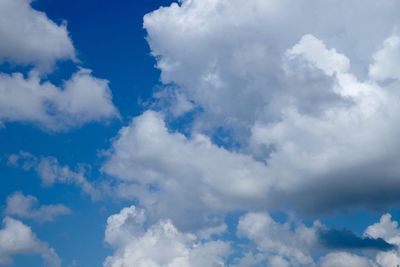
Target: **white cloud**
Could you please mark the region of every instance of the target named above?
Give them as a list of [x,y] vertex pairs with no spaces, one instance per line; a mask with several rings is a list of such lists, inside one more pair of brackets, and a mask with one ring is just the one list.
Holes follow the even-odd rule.
[[0,40],[0,63],[6,61],[19,64],[35,64],[39,69],[48,71],[58,59],[75,59],[75,50],[64,23],[62,25],[58,25],[52,21],[42,12],[34,10],[30,5],[33,0],[2,0],[0,3]]
[[211,267],[224,266],[224,258],[229,249],[229,245],[221,241],[198,240],[195,235],[179,232],[169,220],[164,220],[152,225],[147,225],[145,212],[133,206],[122,209],[120,213],[110,216],[107,221],[105,241],[115,249],[114,255],[107,257],[103,266],[110,267],[135,266],[142,267],[198,267],[209,266]]
[[374,61],[372,65],[370,65],[369,70],[369,74],[372,78],[376,80],[395,79],[400,80],[400,35],[392,35],[384,41],[384,44],[382,49],[376,52],[373,56]]
[[321,261],[320,266],[323,267],[349,267],[347,266],[356,267],[373,267],[375,266],[368,258],[348,253],[344,252],[335,252],[327,255],[322,258]]
[[[389,0],[382,4],[377,4],[374,0],[342,2],[338,0],[322,4],[316,0],[287,1],[273,0],[268,1],[260,0],[245,1],[241,0],[226,1],[214,0],[185,0],[147,14],[144,18],[144,26],[148,34],[148,41],[161,71],[161,78],[164,83],[173,83],[179,86],[182,94],[205,111],[197,121],[199,128],[225,127],[240,128],[241,134],[259,118],[266,120],[276,120],[281,108],[290,104],[293,98],[298,99],[309,86],[299,87],[297,83],[291,84],[282,72],[281,63],[285,51],[294,45],[302,36],[310,34],[324,41],[331,50],[325,53],[331,54],[336,51],[345,54],[352,63],[351,67],[360,77],[366,77],[369,60],[376,49],[399,25],[400,20],[396,11],[400,8],[398,0]],[[300,99],[301,103],[315,97],[316,92]],[[342,58],[341,64],[345,67],[349,60]],[[319,101],[308,102],[308,106],[317,105]],[[356,17],[350,10],[359,10]]]
[[[191,137],[169,132],[160,114],[148,111],[135,119],[131,125],[122,129],[113,144],[109,160],[103,165],[103,170],[108,174],[127,184],[139,185],[124,188],[137,198],[143,206],[147,207],[158,216],[168,216],[183,225],[195,209],[198,216],[198,222],[208,214],[218,211],[229,211],[238,209],[277,208],[287,206],[315,211],[362,204],[373,205],[390,202],[400,190],[397,181],[399,164],[397,156],[399,144],[397,136],[400,132],[398,125],[399,118],[399,98],[373,83],[359,81],[351,74],[337,72],[332,78],[334,83],[331,90],[340,97],[350,100],[346,105],[339,104],[325,109],[323,113],[315,115],[302,112],[290,106],[282,111],[282,119],[274,124],[259,120],[252,127],[249,142],[254,150],[249,152],[259,157],[259,162],[247,154],[231,151],[214,145],[207,136],[195,132]],[[343,59],[343,55],[336,55],[318,42],[323,55],[329,56],[322,61],[331,66],[335,66],[336,60],[328,61],[335,57]],[[312,63],[298,53],[294,61],[299,57],[316,70],[325,66]],[[386,181],[374,179],[378,175]],[[385,196],[381,195],[382,190],[387,192]],[[337,198],[337,191],[342,195]]]
[[379,223],[375,223],[375,224],[369,226],[365,231],[364,235],[368,237],[375,238],[381,238],[385,240],[387,242],[391,244],[400,245],[400,230],[398,226],[398,222],[393,220],[392,221],[392,216],[389,214],[384,214],[380,219]]
[[63,88],[57,87],[49,82],[43,82],[34,73],[25,79],[21,73],[7,74],[0,74],[0,118],[0,123],[11,122],[25,122],[37,124],[41,127],[51,131],[57,131],[66,130],[93,121],[105,120],[119,116],[117,111],[112,102],[111,92],[108,85],[108,81],[93,77],[89,70],[81,69],[68,80],[64,82]]
[[396,266],[400,264],[400,256],[399,251],[392,251],[388,252],[383,252],[379,253],[376,257],[376,263],[377,263],[379,267],[389,267]]
[[380,221],[367,227],[367,228],[364,232],[364,236],[372,238],[382,238],[387,242],[391,244],[396,245],[396,249],[391,251],[383,252],[379,252],[376,256],[375,260],[379,267],[387,267],[396,266],[400,264],[400,250],[398,246],[400,245],[400,230],[398,226],[398,222],[392,219],[391,214],[384,214],[380,219]]
[[[308,266],[331,267],[386,267],[397,266],[400,262],[399,249],[396,247],[389,251],[375,250],[377,251],[359,249],[361,250],[352,249],[351,253],[342,248],[342,252],[339,248],[332,250],[325,246],[321,236],[321,231],[326,231],[326,227],[316,220],[312,226],[308,227],[302,223],[295,220],[294,221],[278,222],[273,219],[266,213],[256,213],[248,213],[240,217],[237,228],[237,235],[248,239],[251,242],[241,246],[240,252],[245,254],[240,258],[237,258],[232,266],[245,267],[265,266],[280,267],[293,267]],[[391,221],[391,216],[387,214],[381,217],[380,222],[372,225],[367,228],[364,235],[372,240],[378,238],[383,238],[388,242],[394,244],[399,235],[396,221]],[[348,240],[335,240],[335,242],[348,242]]]
[[300,223],[291,223],[289,222],[280,224],[274,220],[266,213],[248,213],[240,218],[237,228],[238,235],[246,237],[256,245],[258,253],[263,255],[264,259],[268,261],[270,266],[278,267],[283,266],[315,266],[314,260],[309,253],[318,246],[318,233],[321,227],[317,221],[312,227],[308,227]]
[[313,36],[308,34],[302,37],[298,44],[297,44],[292,48],[286,51],[285,55],[290,59],[293,59],[299,56],[304,57],[305,61],[309,63],[317,68],[322,70],[325,74],[330,76],[336,73],[340,73],[347,72],[350,66],[350,62],[348,58],[343,55],[338,53],[335,49],[327,49],[324,43],[320,40]]
[[32,231],[31,228],[25,225],[21,222],[12,218],[6,217],[3,221],[4,227],[0,231],[0,265],[7,265],[13,263],[12,257],[21,254],[36,254],[41,256],[44,262],[44,266],[53,267],[61,267],[61,261],[55,251],[45,243],[39,240]]
[[12,216],[17,216],[23,218],[30,218],[41,222],[48,221],[52,221],[57,216],[69,214],[71,211],[69,208],[61,204],[51,205],[40,205],[36,197],[29,195],[25,195],[20,192],[16,192],[9,196],[8,195],[5,211],[6,214]]
[[45,79],[45,74],[51,72],[54,66],[58,60],[69,59],[76,61],[75,50],[66,28],[66,22],[58,25],[49,19],[45,13],[34,10],[31,6],[31,0],[3,0],[0,4],[0,55],[0,63],[10,62],[12,67],[20,65],[28,66],[30,70],[29,74],[23,73],[16,73],[10,74],[0,73],[0,126],[8,122],[16,122],[31,123],[51,131],[61,131],[77,127],[89,122],[106,120],[119,116],[117,109],[113,106],[111,91],[106,80],[97,78],[92,75],[90,70],[82,69],[77,72],[59,88]]
[[205,136],[200,134],[188,138],[181,134],[169,132],[160,113],[148,111],[134,119],[131,125],[122,129],[114,142],[110,157],[103,167],[103,171],[125,183],[134,185],[135,191],[131,193],[139,198],[143,206],[147,208],[152,215],[171,218],[180,226],[185,224],[198,223],[205,219],[205,214],[217,211],[228,211],[240,207],[247,207],[265,199],[266,193],[273,181],[272,179],[266,179],[268,173],[264,164],[255,161],[249,156],[231,152],[215,145]]
[[[250,141],[252,147],[258,150],[264,149],[264,155],[269,169],[276,177],[280,177],[278,186],[289,192],[298,192],[295,197],[298,204],[303,204],[308,209],[330,209],[344,206],[359,205],[377,205],[377,198],[382,205],[392,202],[399,189],[397,181],[398,173],[397,149],[400,145],[396,137],[399,133],[399,107],[400,100],[398,96],[370,81],[361,82],[351,74],[338,72],[333,78],[333,85],[331,89],[342,98],[348,100],[348,104],[342,104],[329,105],[317,114],[307,114],[292,106],[282,107],[282,117],[278,122],[272,123],[259,120],[253,125]],[[302,59],[315,68],[324,68],[317,64],[313,64],[304,56]],[[385,196],[379,197],[381,190],[386,192]],[[301,195],[308,195],[312,197],[301,198]],[[338,191],[341,195],[340,199],[336,197]],[[372,201],[372,195],[377,197]],[[376,187],[380,187],[379,194]],[[316,192],[311,194],[306,192]]]
[[68,166],[62,166],[55,157],[37,157],[27,152],[22,151],[17,154],[12,154],[8,156],[8,165],[12,167],[21,168],[26,171],[33,170],[36,172],[41,179],[42,185],[48,187],[57,184],[71,184],[79,187],[84,193],[89,195],[93,199],[98,199],[100,196],[100,189],[90,182],[87,179],[85,175],[85,169],[83,165],[78,166],[77,170],[73,170]]
[[[269,266],[274,267],[302,267],[306,266],[315,267],[339,267],[343,266],[360,267],[392,267],[400,263],[400,255],[397,248],[390,251],[370,250],[365,252],[363,249],[350,251],[332,250],[322,244],[320,233],[327,228],[317,221],[310,227],[291,217],[282,222],[275,221],[269,214],[262,212],[249,212],[240,217],[236,226],[236,239],[232,245],[228,245],[228,241],[221,241],[218,236],[201,238],[200,231],[186,233],[178,230],[170,220],[162,219],[154,223],[150,221],[145,210],[130,205],[108,218],[104,241],[114,249],[114,254],[106,258],[103,266],[112,267],[122,266],[165,267],[225,266],[240,267]],[[384,215],[380,223],[371,225],[366,232],[387,220],[389,215]],[[377,238],[366,234],[370,238]]]
[[[368,66],[381,66],[393,78],[399,64],[396,56],[397,38],[395,32],[399,25],[400,19],[396,11],[400,8],[399,2],[390,0],[381,5],[372,0],[323,3],[316,1],[253,1],[185,0],[157,10],[144,16],[144,26],[148,33],[148,41],[161,71],[161,81],[167,85],[173,84],[177,93],[198,108],[191,131],[194,137],[199,132],[214,136],[222,128],[230,134],[237,151],[225,151],[239,157],[249,155],[260,163],[261,177],[249,171],[243,180],[249,183],[247,188],[258,188],[252,194],[250,209],[255,209],[261,200],[265,208],[275,205],[310,211],[329,210],[358,205],[365,206],[389,205],[397,200],[400,192],[398,161],[400,144],[397,137],[400,133],[400,100],[398,86],[382,84],[370,79]],[[140,159],[142,178],[155,174],[170,177],[169,168],[161,169],[159,163],[165,164],[172,156],[157,152],[157,160],[149,157]],[[233,209],[241,209],[240,204],[227,196],[230,186],[213,191],[213,187],[221,183],[214,177],[205,190],[221,203],[229,203]],[[138,156],[131,157],[126,148],[121,148],[124,162],[131,158],[131,169],[122,170],[129,163],[113,164],[122,171],[109,173],[122,179],[139,165]],[[185,156],[185,167],[189,169],[189,161],[198,162],[198,151],[191,151],[190,156]],[[181,192],[190,191],[195,183],[186,185],[180,182]],[[348,10],[359,10],[356,18]],[[168,143],[169,150],[173,151],[172,142]],[[189,199],[198,198],[195,192]],[[153,143],[161,146],[161,139]],[[208,165],[204,164],[203,169],[209,171]],[[226,169],[236,169],[234,164]],[[376,52],[383,42],[383,49]],[[371,30],[378,34],[371,36]]]

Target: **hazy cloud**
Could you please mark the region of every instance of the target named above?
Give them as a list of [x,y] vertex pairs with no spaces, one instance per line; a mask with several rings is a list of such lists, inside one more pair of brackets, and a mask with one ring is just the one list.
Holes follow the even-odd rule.
[[69,208],[61,204],[51,205],[40,205],[38,200],[36,197],[29,195],[25,195],[21,192],[15,192],[15,193],[7,197],[5,213],[10,216],[17,216],[23,218],[30,218],[41,222],[48,221],[52,221],[57,216],[69,214],[71,211]]
[[86,178],[84,165],[80,165],[76,170],[72,170],[69,166],[62,166],[55,157],[37,157],[27,152],[21,151],[20,153],[9,155],[7,163],[10,167],[21,168],[26,171],[34,170],[41,179],[42,185],[48,187],[57,184],[71,184],[80,188],[83,192],[87,194],[93,199],[98,199],[100,195],[99,189]]
[[50,247],[45,243],[39,240],[32,231],[31,228],[19,221],[8,217],[3,220],[4,227],[0,231],[0,264],[4,265],[12,264],[12,257],[21,254],[36,254],[42,257],[44,262],[44,266],[53,267],[61,267],[61,261],[57,254],[55,253],[54,249]]

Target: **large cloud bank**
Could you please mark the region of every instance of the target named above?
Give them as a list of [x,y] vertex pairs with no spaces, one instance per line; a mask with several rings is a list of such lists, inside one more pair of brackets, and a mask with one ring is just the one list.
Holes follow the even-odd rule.
[[[187,0],[157,10],[144,16],[144,27],[148,33],[148,41],[161,71],[161,80],[166,86],[165,91],[156,93],[157,100],[162,102],[157,112],[147,111],[121,130],[112,146],[109,159],[103,167],[104,171],[126,185],[135,185],[121,193],[135,198],[156,217],[168,216],[183,225],[195,212],[200,219],[210,215],[237,210],[288,209],[316,212],[359,206],[379,207],[399,202],[400,189],[399,176],[400,92],[399,53],[400,45],[398,29],[400,19],[396,11],[400,8],[399,1],[356,1],[321,3],[317,1],[249,1]],[[193,119],[184,132],[168,127],[169,123],[180,117]]]
[[[252,212],[242,215],[234,226],[236,238],[234,244],[224,238],[225,229],[212,230],[208,229],[210,235],[204,235],[204,231],[181,232],[170,220],[161,220],[153,224],[149,222],[146,211],[131,205],[108,218],[105,234],[105,242],[114,249],[114,254],[106,258],[103,266],[112,267],[132,266],[155,267],[178,267],[216,266],[252,267],[259,266],[284,267],[294,266],[325,267],[387,267],[396,266],[400,258],[400,253],[398,248],[400,233],[397,222],[393,221],[390,214],[383,215],[378,223],[369,226],[364,232],[364,242],[368,243],[379,240],[392,246],[389,250],[377,248],[367,251],[354,252],[357,247],[351,249],[341,248],[327,251],[325,240],[321,236],[321,232],[327,231],[326,227],[317,221],[308,226],[297,220],[291,219],[285,222],[279,222],[273,219],[268,213]],[[364,249],[363,244],[360,243],[358,249]]]

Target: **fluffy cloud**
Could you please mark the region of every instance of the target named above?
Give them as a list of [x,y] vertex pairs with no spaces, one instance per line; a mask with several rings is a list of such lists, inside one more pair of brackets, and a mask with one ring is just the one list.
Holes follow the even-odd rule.
[[369,74],[373,79],[378,80],[395,79],[400,80],[400,63],[399,65],[400,59],[400,35],[393,35],[385,40],[384,44],[382,49],[376,52],[373,57],[374,61],[372,65],[370,65],[369,70]]
[[[258,119],[276,120],[281,108],[292,103],[294,98],[300,105],[319,95],[323,98],[318,101],[312,101],[308,105],[318,105],[320,101],[325,101],[328,88],[321,83],[318,91],[312,94],[304,95],[311,82],[322,82],[314,80],[303,86],[299,86],[298,81],[291,83],[282,70],[282,57],[286,50],[294,45],[302,36],[309,34],[316,36],[338,51],[348,56],[352,63],[352,69],[361,76],[365,77],[370,58],[382,41],[392,34],[398,25],[400,20],[395,10],[399,9],[398,1],[390,0],[381,5],[372,0],[362,1],[348,1],[344,4],[337,0],[328,4],[317,1],[298,1],[294,4],[290,1],[270,1],[256,0],[250,1],[186,0],[147,14],[144,18],[144,26],[148,33],[148,40],[164,83],[173,83],[178,85],[183,95],[204,109],[204,113],[198,121],[199,127],[226,126],[239,128],[243,131]],[[359,10],[357,16],[348,10]],[[377,34],[371,37],[371,30]]]
[[368,258],[348,253],[344,252],[337,252],[335,253],[331,253],[323,257],[321,260],[320,266],[323,267],[345,267],[349,266],[356,267],[371,267],[375,266]]
[[105,240],[109,245],[115,249],[114,255],[107,257],[103,266],[110,267],[135,266],[142,267],[165,267],[169,266],[190,267],[196,267],[209,266],[211,267],[224,266],[224,258],[230,248],[227,243],[220,241],[199,240],[195,235],[179,232],[171,222],[167,220],[161,221],[153,225],[146,225],[146,215],[143,210],[132,206],[123,209],[117,214],[110,216],[107,221]]
[[390,251],[384,252],[380,252],[375,256],[375,261],[379,267],[387,267],[396,266],[400,264],[400,251],[399,247],[400,243],[400,230],[398,226],[398,222],[393,220],[391,214],[385,214],[381,217],[379,222],[371,225],[364,231],[364,236],[377,239],[377,238],[381,238],[390,244],[395,245],[396,249]]
[[[246,252],[243,256],[235,260],[237,262],[231,266],[246,267],[265,266],[265,264],[274,267],[295,267],[300,266],[339,267],[352,266],[363,267],[386,267],[397,266],[400,262],[399,250],[395,243],[389,241],[399,237],[397,226],[397,222],[391,220],[390,214],[384,215],[379,222],[368,227],[365,231],[365,239],[361,239],[352,234],[352,246],[348,246],[349,242],[349,237],[339,233],[335,244],[341,243],[341,245],[333,247],[326,242],[332,242],[332,238],[327,238],[324,234],[329,232],[337,234],[336,230],[328,229],[318,221],[309,227],[298,221],[277,222],[269,215],[265,213],[247,213],[240,218],[238,223],[237,230],[238,236],[247,238],[250,242],[241,248],[241,253]],[[392,244],[389,248],[387,244],[383,246],[382,239],[384,235],[387,243]],[[379,244],[375,249],[369,244]]]
[[[285,191],[294,193],[297,203],[303,204],[306,209],[316,210],[329,209],[352,205],[377,205],[386,204],[395,200],[399,188],[396,177],[400,174],[395,166],[398,166],[396,149],[400,146],[396,137],[399,133],[399,106],[400,100],[398,94],[371,81],[361,82],[353,75],[348,72],[346,67],[342,68],[343,54],[328,54],[329,50],[324,47],[320,46],[325,53],[316,52],[324,57],[320,57],[320,64],[315,64],[315,58],[310,58],[306,52],[295,54],[297,59],[307,64],[307,68],[313,68],[324,72],[332,77],[334,83],[331,89],[336,94],[349,102],[326,106],[322,112],[315,115],[302,113],[297,107],[289,106],[282,108],[282,119],[274,124],[259,120],[253,125],[250,139],[251,145],[259,150],[264,147],[264,156],[270,170],[282,179],[282,185]],[[310,49],[309,40],[304,43],[304,38],[294,47],[301,46]],[[378,197],[383,190],[387,194],[383,197]],[[312,191],[312,197],[301,197],[301,195],[308,195]],[[335,197],[337,193],[341,195],[340,199]],[[293,49],[287,51],[293,55]],[[377,191],[378,186],[382,191]],[[300,73],[298,67],[296,73]]]
[[11,66],[18,65],[27,65],[30,69],[29,73],[14,73],[10,74],[0,73],[0,126],[8,122],[18,122],[31,123],[51,131],[60,131],[83,125],[88,122],[105,120],[116,117],[119,115],[112,102],[112,96],[107,80],[97,78],[92,75],[90,70],[80,68],[70,79],[65,81],[61,88],[56,86],[44,78],[46,73],[51,71],[57,60],[68,59],[75,60],[75,50],[66,28],[66,22],[59,26],[49,19],[44,13],[34,10],[31,6],[31,0],[3,0],[0,4],[0,37],[2,41],[0,45],[0,63],[10,62]]
[[240,218],[237,228],[238,234],[249,239],[256,245],[259,255],[263,255],[264,260],[269,262],[269,266],[315,266],[314,261],[309,252],[318,245],[319,241],[318,233],[321,227],[317,221],[312,227],[308,227],[301,223],[295,224],[289,222],[281,224],[272,219],[268,214],[262,213],[248,213]]
[[64,23],[59,26],[52,21],[42,12],[34,10],[30,5],[33,0],[2,0],[0,3],[0,39],[2,40],[0,44],[0,62],[9,61],[13,63],[24,64],[33,64],[42,70],[49,70],[54,64],[56,60],[63,59],[75,59],[75,50]]
[[[144,16],[144,26],[148,34],[148,41],[161,71],[161,80],[167,87],[164,99],[161,92],[157,94],[158,101],[170,101],[166,114],[176,107],[180,114],[195,110],[191,131],[187,136],[169,132],[161,121],[143,126],[151,113],[147,112],[122,131],[114,143],[111,157],[103,169],[109,174],[129,183],[147,184],[147,192],[137,188],[131,191],[145,206],[167,213],[168,205],[162,203],[177,203],[180,208],[170,212],[173,218],[179,218],[178,212],[184,213],[188,210],[205,210],[202,206],[220,210],[271,208],[289,208],[315,212],[360,205],[377,207],[391,204],[398,200],[400,185],[397,178],[400,174],[399,165],[400,102],[398,83],[385,83],[381,80],[396,79],[399,63],[397,55],[399,18],[396,11],[400,8],[398,1],[390,0],[381,5],[372,0],[324,3],[316,1],[254,1],[185,0],[157,10]],[[207,136],[219,135],[221,128],[228,133],[228,143],[224,149],[213,144]],[[179,99],[184,99],[192,106],[182,109]],[[360,10],[356,18],[349,10]],[[173,83],[175,97],[168,92]],[[378,35],[371,36],[370,32],[375,29]]]
[[384,214],[381,218],[379,222],[368,227],[365,232],[364,235],[368,237],[375,238],[381,238],[385,240],[391,244],[398,245],[400,245],[400,230],[398,226],[398,222],[393,220],[392,221],[392,216],[389,214]]
[[[264,178],[269,176],[265,165],[245,155],[234,153],[212,144],[206,136],[199,134],[189,138],[179,133],[172,133],[168,131],[161,114],[152,111],[148,111],[134,119],[131,125],[122,129],[113,144],[112,155],[103,167],[103,171],[115,177],[126,184],[133,184],[135,189],[131,193],[141,201],[141,205],[145,206],[154,216],[173,218],[175,222],[181,226],[187,223],[199,223],[207,217],[207,213],[215,211],[228,211],[239,207],[246,208],[265,199],[265,194],[273,181]],[[194,215],[197,220],[192,220]]]
[[[374,256],[374,254],[367,256],[359,256],[347,253],[339,252],[341,253],[332,253],[327,255],[321,259],[321,267],[336,266],[358,266],[389,267],[400,265],[400,251],[399,247],[400,241],[400,230],[398,226],[398,222],[393,220],[391,214],[384,214],[380,219],[380,221],[367,227],[364,232],[364,237],[373,240],[384,239],[387,243],[392,244],[392,249],[389,251],[378,251]],[[348,264],[352,262],[355,264]]]
[[68,166],[62,166],[55,157],[37,157],[27,152],[21,151],[20,153],[9,155],[7,161],[8,165],[12,167],[21,168],[26,171],[33,170],[36,172],[41,179],[42,185],[48,187],[58,183],[61,184],[71,184],[77,186],[82,189],[83,192],[87,194],[93,199],[98,199],[100,195],[99,189],[89,181],[87,179],[85,175],[85,170],[84,166],[79,166],[77,170],[73,170]]
[[[189,137],[169,131],[159,113],[149,111],[133,120],[131,125],[122,129],[113,144],[110,158],[102,168],[106,173],[125,183],[134,185],[131,194],[139,199],[142,204],[161,217],[166,215],[183,224],[188,216],[192,216],[195,209],[199,221],[212,211],[229,211],[237,209],[280,208],[285,205],[314,211],[361,204],[378,205],[393,201],[400,189],[397,185],[398,169],[398,154],[399,115],[398,97],[390,96],[384,89],[373,83],[361,83],[355,77],[339,68],[329,67],[338,73],[334,73],[336,86],[332,89],[345,98],[350,98],[352,103],[344,106],[338,105],[317,116],[305,114],[291,108],[286,109],[282,122],[267,124],[259,121],[253,127],[250,141],[254,147],[261,148],[262,161],[258,161],[248,155],[232,151],[216,146],[204,135],[195,133]],[[316,38],[306,37],[321,45],[322,51],[327,50]],[[306,56],[296,55],[302,60],[307,60]],[[297,46],[305,45],[303,38]],[[338,191],[342,197],[337,197]]]
[[36,197],[24,194],[20,192],[16,192],[9,196],[7,200],[5,211],[7,215],[13,216],[17,216],[23,218],[30,218],[39,221],[52,221],[57,216],[69,214],[71,211],[69,208],[61,204],[53,205],[40,205]]
[[89,70],[82,69],[73,75],[69,80],[65,81],[62,88],[57,87],[49,82],[42,82],[39,77],[33,74],[26,78],[20,73],[9,74],[0,74],[0,118],[0,123],[11,122],[25,122],[34,123],[50,131],[55,131],[66,130],[93,121],[106,120],[118,116],[118,112],[112,102],[111,92],[109,88],[107,80],[99,79],[92,76]]
[[[145,210],[134,206],[130,206],[122,209],[119,213],[113,215],[108,218],[105,233],[105,242],[114,249],[114,254],[105,259],[104,266],[110,267],[125,266],[161,267],[174,266],[190,267],[201,266],[221,266],[244,267],[268,266],[275,267],[302,267],[306,266],[315,267],[343,267],[347,266],[362,267],[393,267],[400,263],[400,254],[396,245],[389,250],[373,250],[369,247],[364,246],[354,247],[327,247],[322,232],[333,232],[316,220],[312,225],[308,226],[291,216],[284,220],[277,221],[266,212],[250,212],[242,215],[237,222],[232,222],[230,235],[236,235],[235,242],[230,245],[221,235],[201,237],[201,231],[183,232],[177,229],[169,219],[162,219],[154,223],[150,221]],[[391,220],[390,215],[385,214],[379,222],[368,227],[364,234],[368,239],[367,243],[380,242],[384,235],[387,241],[399,236],[397,222]]]
[[38,239],[37,238],[30,228],[21,222],[12,218],[6,217],[3,221],[4,227],[0,231],[0,265],[6,264],[7,265],[12,263],[12,257],[16,255],[23,254],[36,254],[42,257],[44,262],[44,266],[53,267],[61,267],[61,262],[58,256],[53,249],[43,242]]

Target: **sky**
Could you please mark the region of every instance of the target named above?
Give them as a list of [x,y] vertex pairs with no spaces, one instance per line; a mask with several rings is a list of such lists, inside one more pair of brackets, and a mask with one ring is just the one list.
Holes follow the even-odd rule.
[[400,264],[400,151],[400,1],[351,0],[347,1],[290,0],[122,0],[115,2],[100,0],[0,0],[0,266],[93,267],[301,267],[392,267]]

